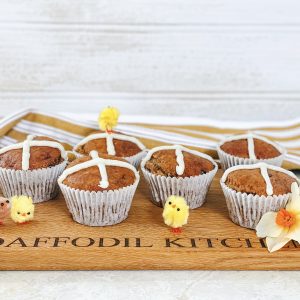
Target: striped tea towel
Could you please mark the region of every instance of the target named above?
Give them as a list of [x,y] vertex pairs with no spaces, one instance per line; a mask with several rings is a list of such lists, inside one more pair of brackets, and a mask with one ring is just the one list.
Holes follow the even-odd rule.
[[[284,163],[284,167],[288,169],[300,169],[300,120],[295,120],[288,122],[275,123],[270,122],[266,123],[224,122],[203,119],[168,117],[131,116],[129,122],[121,122],[115,130],[137,137],[145,144],[148,149],[159,145],[174,144],[180,144],[206,153],[217,159],[216,146],[217,142],[229,135],[248,132],[249,131],[266,137],[279,143],[288,149],[288,154]],[[28,134],[48,136],[58,140],[63,143],[68,151],[84,137],[98,129],[97,122],[73,118],[41,112],[33,109],[26,109],[5,118],[0,121],[0,148],[25,139]],[[123,116],[123,121],[127,121]]]

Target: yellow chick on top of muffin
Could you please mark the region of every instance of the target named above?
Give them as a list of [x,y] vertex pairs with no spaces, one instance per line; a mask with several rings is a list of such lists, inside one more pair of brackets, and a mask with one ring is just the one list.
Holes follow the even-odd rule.
[[107,132],[108,133],[112,133],[112,129],[117,126],[120,113],[118,109],[113,107],[108,107],[104,109],[103,109],[100,114],[98,120],[100,129]]

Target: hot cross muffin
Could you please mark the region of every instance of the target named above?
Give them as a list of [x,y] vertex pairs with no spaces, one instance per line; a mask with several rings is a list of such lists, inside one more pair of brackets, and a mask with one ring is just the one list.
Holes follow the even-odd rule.
[[34,203],[42,202],[54,198],[58,191],[57,179],[66,167],[67,161],[67,154],[62,144],[50,138],[42,136],[35,136],[29,135],[26,140],[20,143],[11,145],[0,149],[0,185],[5,196],[9,198],[15,195],[25,195],[31,197]]
[[179,145],[172,146],[165,146],[154,148],[148,152],[147,156],[143,160],[141,164],[141,168],[147,182],[149,183],[152,194],[153,202],[159,206],[163,206],[167,198],[172,195],[177,195],[185,198],[190,208],[195,208],[199,207],[204,203],[206,195],[212,180],[218,169],[217,165],[211,157],[200,152],[183,147]]
[[75,221],[82,224],[92,226],[103,226],[117,224],[127,218],[131,205],[132,200],[139,181],[139,174],[133,165],[121,158],[107,155],[100,155],[94,149],[89,156],[81,157],[73,161],[58,179],[59,184],[66,201],[68,207]]
[[293,182],[298,182],[297,177],[291,172],[276,166],[270,165],[263,163],[257,163],[259,164],[235,166],[226,170],[221,180],[221,184],[225,197],[230,217],[233,222],[245,227],[254,229],[260,220],[263,214],[269,211],[277,211],[282,208],[287,204],[291,190],[291,186]]

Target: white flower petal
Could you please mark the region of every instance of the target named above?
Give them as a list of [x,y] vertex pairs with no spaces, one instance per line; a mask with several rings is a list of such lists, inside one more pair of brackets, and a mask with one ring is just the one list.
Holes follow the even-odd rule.
[[292,226],[291,226],[287,235],[288,238],[289,236],[289,238],[299,242],[300,244],[300,215],[298,215],[300,214],[296,215],[296,223]]
[[286,206],[286,210],[296,212],[300,212],[300,200],[299,187],[297,183],[295,182],[293,182],[291,186],[291,190],[292,192],[289,203]]
[[300,194],[299,187],[297,183],[295,182],[294,181],[291,185],[291,189],[292,195],[297,196],[299,196]]
[[288,238],[284,236],[280,236],[275,238],[269,237],[266,238],[266,242],[269,252],[273,252],[278,250],[280,249],[286,244],[290,241],[290,238]]
[[274,237],[279,237],[283,230],[283,227],[279,226],[276,222],[276,217],[277,213],[275,212],[268,212],[263,215],[263,216],[256,227],[257,235],[259,237],[267,237],[265,236]]
[[289,232],[288,237],[291,239],[296,241],[300,243],[300,228],[296,228],[298,229],[291,231],[293,232]]

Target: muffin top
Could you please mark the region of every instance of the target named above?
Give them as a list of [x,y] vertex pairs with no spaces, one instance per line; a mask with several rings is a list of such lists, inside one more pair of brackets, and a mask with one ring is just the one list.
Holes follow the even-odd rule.
[[257,195],[262,196],[281,195],[286,194],[291,192],[291,184],[298,181],[297,177],[291,172],[276,166],[270,165],[263,163],[259,163],[252,165],[235,166],[226,170],[221,180],[224,183],[230,188],[238,192]]
[[279,150],[277,145],[266,139],[262,137],[251,134],[241,135],[235,136],[223,143],[220,147],[223,151],[229,154],[237,157],[255,159],[268,159],[276,157],[282,154]]
[[129,157],[137,154],[146,148],[139,140],[134,137],[127,136],[122,134],[114,133],[96,133],[90,135],[82,140],[81,142],[74,147],[74,151],[84,155],[89,155],[90,151],[96,150],[100,154],[105,154],[114,155],[120,157]]
[[66,152],[63,146],[57,141],[53,139],[43,136],[36,136],[28,135],[26,140],[23,142],[5,147],[0,150],[0,167],[2,168],[18,170],[31,170],[51,167],[57,165],[67,158]]
[[59,178],[58,182],[66,185],[71,188],[88,191],[96,191],[94,192],[120,189],[121,188],[132,185],[139,177],[139,175],[136,169],[124,159],[118,157],[102,154],[100,157],[96,151],[91,151],[90,155],[78,158],[72,162]]
[[211,171],[217,167],[213,160],[209,156],[199,152],[178,145],[172,146],[165,146],[154,148],[149,152],[142,162],[142,166],[147,170],[153,174],[157,175],[173,177],[188,177],[202,175],[207,173]]

